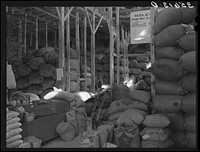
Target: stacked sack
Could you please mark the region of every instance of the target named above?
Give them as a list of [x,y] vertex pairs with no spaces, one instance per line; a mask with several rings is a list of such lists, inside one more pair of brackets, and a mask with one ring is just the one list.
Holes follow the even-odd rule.
[[47,93],[53,90],[53,86],[54,86],[56,81],[56,77],[55,72],[58,65],[58,54],[56,50],[52,47],[45,47],[34,51],[25,53],[22,58],[23,62],[15,68],[14,72],[17,84],[17,90],[24,92],[33,93],[41,97],[42,97]]
[[168,117],[162,114],[152,114],[150,115],[146,115],[144,120],[142,123],[144,127],[142,131],[140,133],[142,141],[141,142],[141,148],[167,148],[171,147],[174,143],[170,138],[171,134],[171,132],[168,127],[170,123],[170,122]]
[[175,143],[175,147],[181,147],[196,148],[196,138],[195,136],[196,132],[195,124],[196,126],[195,106],[196,100],[195,96],[196,86],[196,63],[195,42],[195,33],[187,33],[186,28],[190,26],[184,24],[191,24],[195,16],[196,12],[195,8],[179,8],[181,9],[173,8],[166,8],[160,11],[157,15],[155,19],[154,29],[155,33],[154,41],[155,47],[155,56],[156,60],[152,67],[151,71],[155,77],[154,85],[155,91],[155,96],[153,96],[153,104],[152,106],[154,111],[164,113],[169,118],[171,122],[169,126],[173,134],[172,137]]
[[133,75],[135,76],[137,80],[135,85],[135,89],[137,90],[141,90],[148,91],[150,92],[151,86],[151,75],[148,71],[147,73],[148,65],[149,63],[150,65],[150,51],[149,53],[150,46],[146,45],[147,44],[142,44],[138,45],[130,44],[128,50],[129,48],[129,53],[135,53],[140,55],[136,56],[130,56],[129,59],[129,67],[130,71],[129,75]]
[[129,148],[140,148],[140,146],[139,127],[144,119],[144,118],[147,113],[148,108],[146,104],[140,101],[132,99],[130,93],[130,89],[126,86],[121,84],[119,85],[114,84],[113,87],[112,93],[113,101],[110,105],[108,109],[109,117],[109,121],[116,121],[117,126],[114,130],[114,142],[118,147]]
[[6,136],[6,144],[7,148],[16,148],[21,144],[23,143],[22,136],[20,134],[22,131],[21,127],[20,129],[21,123],[19,122],[20,120],[20,118],[18,118],[19,114],[18,112],[12,111],[7,110],[7,120],[6,133],[7,131]]

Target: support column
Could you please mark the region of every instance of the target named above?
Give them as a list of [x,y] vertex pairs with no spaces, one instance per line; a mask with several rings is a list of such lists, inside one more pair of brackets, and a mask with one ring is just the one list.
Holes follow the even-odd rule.
[[[70,20],[69,15],[66,19],[66,25],[67,37],[66,41],[67,49],[67,64],[68,62],[67,76],[68,76],[67,83],[68,84],[67,91],[70,92]],[[69,8],[67,8],[67,13],[69,10]]]
[[45,46],[48,47],[48,24],[49,23],[45,22],[45,38],[46,42],[45,40],[46,44]]
[[95,12],[93,8],[92,20],[92,24],[91,35],[91,45],[92,43],[91,47],[92,45],[91,50],[91,76],[92,74],[91,83],[91,90],[94,94],[95,92],[95,30],[94,32],[95,28]]
[[26,38],[27,28],[27,14],[25,12],[24,17],[24,52],[22,53],[26,53],[26,48],[27,48],[26,44],[27,36]]
[[36,18],[36,23],[35,21],[36,25],[36,38],[35,47],[37,51],[38,49],[38,18]]
[[114,43],[113,28],[113,20],[112,7],[109,7],[109,25],[110,29],[109,27],[110,31],[110,84],[111,88],[114,82],[114,59],[113,61],[114,53]]
[[120,38],[119,27],[120,29],[119,24],[119,7],[116,7],[116,32],[117,38],[116,36],[117,44],[117,68],[118,66],[117,71],[117,84],[121,83],[120,82],[120,76],[119,78],[120,73],[119,69],[120,63],[120,55],[119,57],[120,51]]
[[79,12],[77,12],[76,15],[76,50],[78,54],[78,64],[77,62],[78,66],[78,77],[77,82],[80,90],[80,84],[79,80],[80,76],[80,41],[79,26]]
[[84,90],[87,91],[87,18],[85,15],[84,20],[84,73],[85,83]]

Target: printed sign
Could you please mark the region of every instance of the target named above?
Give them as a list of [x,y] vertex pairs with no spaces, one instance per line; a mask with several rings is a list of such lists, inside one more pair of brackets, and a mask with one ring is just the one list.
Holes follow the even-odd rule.
[[61,81],[63,77],[63,68],[57,68],[56,71],[57,81]]
[[150,16],[151,18],[150,10],[145,10],[143,11],[135,11],[130,13],[130,24],[131,28],[130,26],[131,32],[131,44],[146,43],[150,43]]

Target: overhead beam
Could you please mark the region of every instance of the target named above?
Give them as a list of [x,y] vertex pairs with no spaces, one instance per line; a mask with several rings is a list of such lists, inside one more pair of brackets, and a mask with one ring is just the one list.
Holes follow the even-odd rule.
[[86,7],[85,8],[86,14],[88,19],[91,30],[93,30],[93,27],[92,26],[90,17]]
[[94,32],[95,32],[95,34],[98,29],[102,21],[103,17],[104,16],[102,16],[98,23],[98,24],[95,29]]
[[58,15],[61,21],[61,15],[58,7],[56,7],[56,10]]
[[31,7],[34,9],[46,14],[59,20],[60,18],[59,17],[48,12],[36,7]]
[[71,7],[67,13],[64,18],[64,20],[65,22],[68,16],[69,18],[69,15],[73,9],[75,7]]

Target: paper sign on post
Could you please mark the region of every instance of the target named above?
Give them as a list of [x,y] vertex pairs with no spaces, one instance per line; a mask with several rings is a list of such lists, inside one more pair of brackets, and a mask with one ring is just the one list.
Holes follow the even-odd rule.
[[58,68],[57,67],[56,72],[57,81],[61,81],[63,77],[64,73],[63,75],[63,68]]
[[135,11],[130,13],[130,24],[131,28],[130,26],[131,32],[131,44],[146,43],[150,43],[150,21],[151,21],[150,19],[151,15],[150,10],[145,10],[143,11]]

